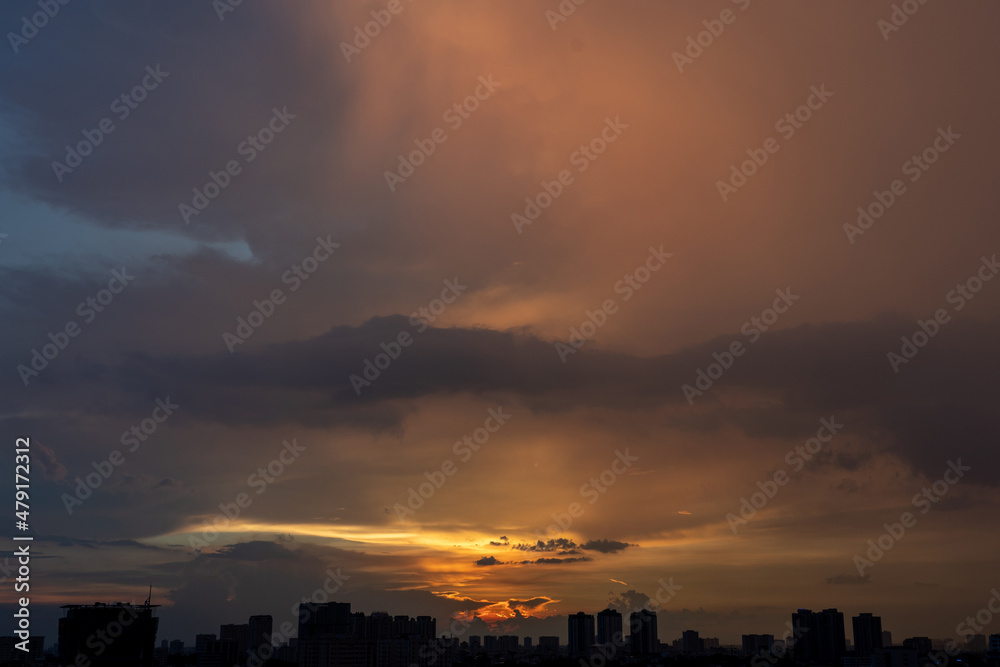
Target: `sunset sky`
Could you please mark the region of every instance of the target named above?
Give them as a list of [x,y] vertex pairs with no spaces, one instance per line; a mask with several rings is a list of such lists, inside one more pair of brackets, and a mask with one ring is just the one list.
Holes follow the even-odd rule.
[[[566,613],[639,606],[670,580],[681,588],[659,612],[659,639],[669,642],[689,628],[734,644],[744,632],[781,634],[794,608],[875,612],[894,636],[958,637],[957,625],[984,606],[998,585],[1000,290],[996,217],[998,4],[926,2],[895,26],[892,2],[571,2],[515,0],[440,0],[166,3],[149,0],[74,0],[33,30],[38,3],[18,0],[2,6],[0,222],[0,411],[5,442],[31,437],[32,612],[49,645],[63,604],[118,600],[161,603],[159,639],[185,639],[266,612],[280,623],[338,567],[345,577],[334,598],[364,612],[437,616],[440,634],[450,618],[477,618],[470,634],[566,635]],[[907,511],[914,520],[878,559],[868,550]],[[0,601],[15,601],[8,575]],[[13,450],[2,468],[13,480]]]

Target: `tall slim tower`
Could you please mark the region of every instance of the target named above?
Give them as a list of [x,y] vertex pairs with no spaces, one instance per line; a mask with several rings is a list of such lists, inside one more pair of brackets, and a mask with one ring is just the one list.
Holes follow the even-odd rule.
[[249,654],[258,656],[264,658],[262,647],[271,644],[271,637],[273,633],[273,620],[271,615],[255,615],[249,617],[248,628],[248,641],[247,650]]
[[794,640],[793,653],[796,663],[817,662],[829,664],[837,663],[846,653],[846,639],[843,614],[834,608],[815,613],[807,609],[800,609],[792,615],[793,630],[797,635]]
[[597,644],[621,644],[624,640],[622,615],[619,611],[608,608],[598,613],[597,618]]
[[594,616],[581,611],[568,617],[569,654],[573,657],[578,656],[589,656],[595,640],[594,632],[595,626]]
[[659,652],[657,625],[657,617],[654,611],[644,609],[630,614],[630,645],[633,655],[651,655]]
[[852,618],[854,642],[855,651],[858,657],[863,658],[870,657],[878,649],[883,648],[883,642],[881,618],[870,613],[863,613]]
[[702,646],[699,632],[695,630],[688,630],[682,632],[682,652],[686,655],[696,655],[702,652]]

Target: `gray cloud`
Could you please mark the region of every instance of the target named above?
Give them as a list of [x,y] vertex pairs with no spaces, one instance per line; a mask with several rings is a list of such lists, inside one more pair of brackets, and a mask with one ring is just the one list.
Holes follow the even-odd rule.
[[622,551],[630,546],[628,543],[614,540],[604,539],[599,539],[595,540],[590,540],[580,545],[580,549],[595,551],[602,553],[616,553]]
[[[730,423],[757,437],[798,435],[804,440],[813,434],[819,417],[837,416],[852,433],[890,433],[885,445],[926,475],[937,476],[949,457],[963,455],[976,466],[967,478],[992,485],[1000,482],[997,453],[985,445],[991,432],[1000,435],[1000,419],[990,407],[999,390],[988,380],[1000,364],[985,333],[989,325],[972,322],[954,323],[948,337],[935,342],[903,373],[894,376],[883,355],[907,324],[886,316],[866,323],[802,327],[773,333],[718,382],[723,390],[752,390],[773,396],[778,402],[766,408],[729,408],[719,403],[715,387],[689,411],[679,386],[694,379],[694,370],[726,343],[722,340],[652,359],[585,351],[571,364],[562,365],[549,342],[515,333],[458,329],[430,329],[359,398],[347,379],[373,351],[372,341],[385,340],[410,326],[403,317],[376,318],[358,327],[339,327],[309,340],[270,345],[257,353],[149,356],[126,352],[48,369],[45,379],[53,388],[46,402],[51,410],[79,409],[81,395],[88,395],[89,410],[98,415],[140,411],[157,396],[183,396],[185,407],[178,419],[252,426],[299,424],[318,427],[351,426],[379,431],[398,429],[407,411],[406,402],[420,397],[461,393],[507,395],[541,413],[558,412],[579,404],[629,411],[648,410],[664,405],[676,408],[669,419],[676,428],[712,432]],[[857,471],[871,452],[839,452],[822,456],[845,471]],[[32,392],[13,392],[10,407],[18,412],[31,409]],[[269,409],[279,399],[281,411]]]
[[478,566],[489,566],[500,565],[505,564],[492,556],[486,556],[477,560],[475,563]]
[[870,583],[870,574],[858,575],[846,573],[836,575],[825,578],[825,584],[844,585],[851,585],[866,584]]

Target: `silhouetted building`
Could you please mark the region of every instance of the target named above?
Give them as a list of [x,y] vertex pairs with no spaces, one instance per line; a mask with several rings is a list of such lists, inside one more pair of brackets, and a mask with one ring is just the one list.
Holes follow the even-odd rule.
[[167,640],[161,640],[160,646],[154,648],[154,663],[157,665],[165,665],[166,663],[169,652],[168,650],[169,646]]
[[657,627],[657,619],[656,612],[644,609],[630,614],[630,648],[633,655],[651,655],[659,652],[659,646]]
[[331,664],[340,667],[395,667],[424,666],[442,661],[438,652],[429,649],[432,641],[442,646],[441,640],[436,640],[436,618],[421,615],[415,619],[403,615],[391,616],[385,612],[374,612],[367,616],[362,613],[351,613],[349,603],[330,602],[322,604],[300,604],[298,638],[296,646],[297,664],[301,667],[326,667]]
[[[44,636],[38,635],[40,636],[30,636],[28,640],[28,645],[27,660],[33,662],[41,662],[45,660]],[[23,654],[23,651],[18,651]]]
[[277,660],[297,664],[298,660],[298,649],[297,638],[292,638],[286,643],[281,644],[275,648],[274,658]]
[[989,637],[988,648],[989,653],[1000,653],[1000,634],[991,634]]
[[872,657],[863,658],[853,655],[849,647],[849,653],[839,660],[839,667],[872,667]]
[[538,643],[539,652],[545,655],[557,655],[560,650],[560,641],[558,636],[539,636]]
[[297,644],[297,664],[301,667],[327,667],[334,665],[341,667],[372,667],[376,666],[374,641],[358,638],[340,638],[332,637],[327,639],[316,637],[308,639],[301,639]]
[[774,645],[774,636],[769,634],[746,634],[742,636],[742,648],[744,655],[751,656],[757,656],[762,654],[771,652]]
[[410,636],[415,633],[414,620],[406,615],[397,615],[392,617],[392,623],[390,633],[391,637],[399,637]]
[[[299,624],[298,637],[300,641],[320,637],[346,637],[352,634],[352,619],[350,603],[343,603],[332,602],[323,604],[302,604],[299,608]],[[353,634],[359,634],[356,629]],[[363,628],[359,629],[363,632]]]
[[0,639],[0,664],[4,664],[8,662],[13,662],[15,658],[15,651],[20,652],[15,646],[19,642],[18,638],[10,636],[2,636]]
[[568,616],[568,636],[569,640],[568,649],[570,657],[589,656],[595,641],[595,621],[593,615],[589,615],[583,612]]
[[623,624],[623,619],[622,615],[619,611],[608,608],[602,611],[597,614],[597,644],[620,644],[624,641]]
[[912,637],[910,638],[904,639],[902,646],[906,649],[910,649],[916,651],[920,659],[932,651],[933,647],[930,638],[926,637]]
[[248,644],[249,628],[249,624],[225,624],[220,626],[219,639],[221,641],[229,640],[235,643],[238,658],[234,664],[242,665],[246,665],[246,656]]
[[922,667],[917,651],[909,648],[897,647],[884,647],[881,651],[876,652],[871,659],[871,663],[873,667]]
[[0,664],[31,662],[40,662],[44,660],[44,636],[30,636],[27,641],[27,652],[21,650],[18,645],[24,646],[24,640],[11,636],[0,637]]
[[796,662],[803,664],[813,662],[832,664],[839,662],[846,652],[846,640],[843,614],[835,609],[827,609],[815,613],[807,609],[800,609],[792,615],[793,628],[799,628],[799,635],[793,642],[793,656]]
[[172,640],[169,644],[168,654],[173,655],[183,654],[184,650],[184,644],[183,640]]
[[222,639],[220,638],[207,641],[203,652],[197,653],[197,667],[231,667],[238,663],[239,656],[237,640],[231,639]]
[[206,653],[208,642],[217,640],[216,634],[196,634],[195,649],[196,654]]
[[59,620],[58,641],[60,662],[65,665],[76,664],[78,654],[86,656],[91,667],[117,666],[140,667],[151,667],[153,663],[158,619],[153,617],[153,609],[159,605],[134,606],[130,604],[119,603],[109,604],[96,603],[92,605],[63,605],[67,615]]
[[881,618],[870,613],[863,613],[852,618],[855,655],[860,658],[868,658],[877,650],[883,648],[882,627]]
[[530,653],[532,649],[532,641],[531,637],[526,636],[523,640],[523,648],[526,653]]
[[504,655],[514,654],[518,651],[519,645],[519,637],[515,635],[504,635],[499,637],[498,645],[500,653]]
[[263,657],[263,653],[261,649],[264,645],[270,645],[273,632],[273,619],[271,615],[254,615],[249,617],[247,649],[248,655],[257,655]]
[[417,637],[429,640],[433,639],[437,636],[436,618],[428,616],[417,616],[415,624],[415,629]]
[[889,648],[893,646],[892,637],[892,633],[889,631],[883,630],[882,635],[882,644],[883,648]]
[[978,654],[986,653],[987,649],[987,643],[986,636],[981,634],[973,634],[971,635],[967,635],[966,640],[966,649],[970,652]]
[[375,643],[378,638],[388,639],[392,628],[392,618],[384,612],[376,612],[369,616],[351,613],[350,603],[329,602],[321,604],[304,603],[299,606],[298,640],[296,648],[298,665],[302,667],[324,667],[328,665],[342,665],[346,667],[375,667]]
[[775,639],[772,648],[771,654],[780,658],[792,658],[792,637],[785,639]]
[[682,633],[681,651],[688,656],[700,654],[702,651],[702,647],[698,631],[692,630],[687,630]]

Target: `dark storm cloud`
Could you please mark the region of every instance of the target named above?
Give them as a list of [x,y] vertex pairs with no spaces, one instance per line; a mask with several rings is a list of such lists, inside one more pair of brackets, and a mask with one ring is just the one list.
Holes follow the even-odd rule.
[[[194,10],[186,6],[119,0],[68,5],[16,56],[7,51],[0,62],[5,81],[3,114],[21,133],[6,174],[6,187],[40,200],[69,208],[99,223],[119,227],[163,226],[205,236],[268,235],[266,228],[290,217],[328,224],[335,211],[327,205],[329,185],[322,177],[329,158],[322,145],[336,142],[348,86],[345,70],[329,57],[327,45],[307,37],[319,27],[310,28],[302,14],[275,6],[245,5],[221,23],[209,3]],[[192,203],[192,189],[209,183],[209,171],[220,172],[235,158],[244,168],[188,227],[177,211],[180,202]],[[115,126],[73,172],[57,179],[51,162],[65,162],[66,145],[75,145],[105,117]],[[297,116],[251,161],[237,150],[242,141],[268,125],[275,107]],[[154,87],[132,108],[115,100],[145,80]],[[7,4],[0,12],[1,25],[18,25],[22,8]],[[149,79],[147,66],[162,73]]]
[[[513,396],[541,413],[592,405],[633,411],[677,408],[666,418],[671,426],[705,432],[734,425],[753,437],[805,437],[820,415],[850,413],[855,432],[891,434],[885,443],[927,476],[936,476],[948,457],[964,455],[974,468],[968,477],[997,483],[998,455],[988,445],[1000,432],[995,409],[997,357],[993,352],[994,325],[955,321],[896,376],[884,357],[914,325],[888,316],[856,324],[823,324],[765,334],[689,411],[680,390],[729,345],[724,337],[671,354],[648,358],[582,351],[560,363],[551,343],[528,335],[477,329],[430,329],[358,397],[347,379],[378,351],[377,343],[412,328],[403,317],[378,318],[293,342],[208,355],[178,344],[170,354],[115,337],[144,326],[166,341],[178,336],[179,322],[231,322],[240,309],[221,298],[205,298],[205,291],[231,292],[260,272],[206,252],[197,258],[157,266],[156,288],[141,288],[107,316],[109,342],[75,343],[26,391],[9,371],[4,377],[11,410],[26,415],[43,405],[62,419],[62,428],[19,416],[15,425],[73,434],[81,450],[107,449],[68,417],[75,413],[133,416],[158,395],[184,401],[184,418],[237,426],[288,423],[398,431],[406,415],[405,401],[433,395],[494,393]],[[78,212],[104,226],[167,227],[187,233],[246,238],[260,257],[303,255],[294,236],[342,225],[345,214],[333,194],[349,160],[332,150],[344,137],[345,106],[358,89],[358,71],[330,58],[329,36],[297,12],[246,4],[220,22],[209,4],[194,12],[159,3],[110,1],[68,5],[19,55],[3,52],[4,100],[0,114],[18,130],[5,178],[6,188]],[[5,368],[25,362],[29,350],[70,317],[81,295],[51,271],[4,270],[6,317],[37,325],[2,334]],[[176,206],[233,156],[239,142],[265,124],[275,106],[298,116],[190,226],[182,225]],[[50,164],[110,111],[109,104],[159,64],[168,74],[74,172],[58,183]],[[776,400],[771,407],[730,407],[716,393],[728,389],[760,390]],[[852,471],[866,464],[866,453],[824,452],[820,461]],[[0,14],[4,25],[18,25],[22,9],[5,5]],[[367,197],[364,215],[378,217],[381,197]],[[46,473],[60,479],[65,467],[49,457]],[[368,240],[358,256],[380,249]],[[353,277],[345,271],[335,277],[346,284]]]
[[474,563],[478,566],[489,566],[500,565],[505,564],[492,556],[487,556],[482,558],[481,558]]
[[[1000,417],[993,408],[999,389],[992,379],[999,369],[988,322],[955,322],[895,375],[885,357],[912,328],[905,320],[887,317],[855,324],[810,325],[772,333],[751,349],[689,409],[681,390],[730,340],[719,339],[675,353],[648,359],[585,350],[567,364],[560,363],[551,343],[521,333],[462,329],[428,329],[358,397],[349,376],[363,371],[362,361],[378,352],[377,341],[389,340],[410,326],[403,316],[373,319],[358,327],[342,326],[308,340],[269,345],[259,352],[156,356],[125,351],[57,366],[45,372],[53,390],[46,403],[49,410],[79,410],[81,396],[87,396],[91,413],[114,414],[131,403],[133,408],[159,395],[184,396],[184,419],[239,425],[304,424],[314,426],[350,426],[378,430],[400,428],[408,401],[419,397],[468,393],[512,397],[539,412],[558,412],[585,405],[633,411],[671,407],[667,422],[678,428],[709,432],[734,424],[753,437],[812,437],[821,417],[834,416],[852,434],[891,434],[885,445],[926,475],[938,477],[949,458],[960,457],[975,469],[966,478],[992,484],[1000,483],[998,454],[990,444],[1000,433]],[[718,391],[751,390],[774,398],[767,408],[730,408],[719,402]],[[863,465],[869,453],[848,450],[830,456],[829,462],[850,471]],[[27,411],[36,405],[30,390],[11,394],[11,408]],[[16,365],[9,349],[7,365]]]
[[580,549],[595,551],[602,553],[616,553],[624,550],[630,546],[628,543],[614,540],[604,539],[597,539],[588,541],[580,545]]

